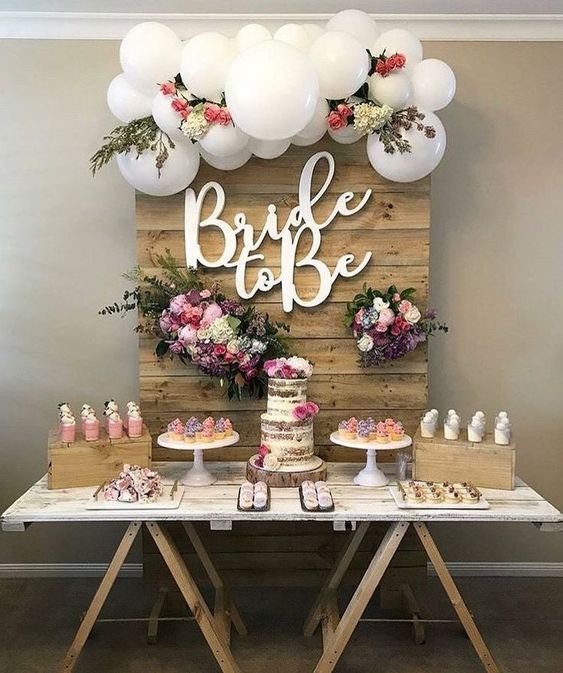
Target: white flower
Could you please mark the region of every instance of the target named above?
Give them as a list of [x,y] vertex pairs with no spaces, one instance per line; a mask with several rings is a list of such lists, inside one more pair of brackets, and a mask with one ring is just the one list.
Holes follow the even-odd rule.
[[287,359],[287,363],[296,370],[302,373],[304,377],[308,378],[312,375],[313,371],[313,366],[309,361],[304,358],[293,356]]
[[365,352],[372,350],[373,346],[373,340],[371,336],[365,333],[357,342],[357,346],[360,351]]
[[198,140],[205,135],[209,128],[209,124],[205,118],[202,110],[193,110],[183,122],[182,121],[181,128],[182,132],[188,137],[193,140]]
[[[213,321],[213,322],[205,331],[205,338],[209,339],[214,343],[227,343],[233,340],[235,336],[235,333],[228,322],[228,316],[224,316]],[[199,337],[199,332],[202,330],[198,330],[198,339]]]
[[354,128],[365,133],[372,133],[382,127],[390,120],[393,113],[393,109],[387,105],[379,106],[372,103],[360,103],[353,106],[354,114]]
[[230,341],[227,344],[227,351],[232,354],[236,354],[240,350],[238,341],[239,340],[235,339]]
[[266,349],[266,344],[261,341],[257,339],[253,339],[251,344],[251,348],[252,352],[256,354],[260,354],[264,352]]
[[380,297],[375,297],[373,301],[373,305],[376,310],[378,313],[385,309],[389,307],[390,303],[385,301]]
[[266,469],[271,470],[277,470],[280,464],[278,458],[274,454],[270,453],[264,457],[263,461],[263,465]]
[[413,325],[417,323],[421,318],[421,314],[418,308],[414,305],[404,314],[404,318],[409,324]]

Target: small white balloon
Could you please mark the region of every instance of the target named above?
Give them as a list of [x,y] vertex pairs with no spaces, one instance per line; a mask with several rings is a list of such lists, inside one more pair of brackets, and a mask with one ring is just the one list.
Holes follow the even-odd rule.
[[407,139],[411,145],[411,152],[400,154],[397,150],[392,154],[386,152],[376,133],[369,135],[367,142],[367,151],[369,160],[374,170],[387,179],[396,182],[410,182],[421,179],[433,171],[442,159],[446,145],[446,135],[444,127],[439,118],[432,112],[425,112],[425,117],[422,123],[433,127],[436,134],[434,138],[427,138],[423,132],[418,130],[413,126],[409,131],[401,130],[402,137]]
[[415,35],[404,29],[392,29],[381,34],[377,39],[370,50],[373,56],[378,57],[384,50],[386,58],[397,53],[402,53],[406,58],[404,70],[408,72],[412,71],[416,64],[422,60],[423,54],[423,50],[421,42]]
[[231,170],[235,170],[241,167],[248,162],[252,155],[251,150],[246,146],[238,153],[225,157],[217,157],[212,155],[201,149],[200,151],[203,158],[209,165],[217,169],[230,171]]
[[306,30],[301,25],[289,23],[282,26],[276,31],[273,37],[274,40],[281,41],[291,45],[302,51],[307,51],[311,42],[311,40]]
[[118,74],[111,82],[107,91],[107,104],[113,115],[123,122],[127,123],[135,119],[145,117],[151,114],[152,98],[134,88],[126,78],[124,74]]
[[372,98],[397,110],[403,109],[407,107],[411,104],[413,97],[413,89],[410,78],[406,73],[398,71],[393,71],[384,77],[375,72],[369,79],[369,92]]
[[[152,115],[159,128],[169,135],[174,140],[186,140],[186,137],[180,129],[182,119],[178,113],[172,107],[173,96],[169,95],[165,95],[160,92],[152,99]],[[190,98],[189,92],[183,90],[183,95],[186,99]]]
[[249,142],[249,148],[256,157],[269,160],[279,157],[288,149],[291,143],[291,139],[279,140],[262,140],[254,138],[251,138]]
[[323,129],[318,131],[315,136],[303,136],[297,135],[293,137],[291,141],[293,145],[300,146],[309,146],[315,144],[321,140],[324,136],[328,128]]
[[204,136],[199,140],[200,147],[209,154],[218,157],[227,157],[238,153],[249,143],[249,136],[231,123],[226,125],[216,124],[210,125],[208,130]]
[[241,52],[263,41],[272,39],[272,36],[269,30],[264,26],[260,24],[248,24],[241,28],[238,32],[235,39],[236,46],[238,51]]
[[118,167],[125,180],[138,191],[155,196],[166,196],[182,191],[193,181],[199,169],[200,158],[197,148],[191,143],[176,144],[174,149],[169,148],[169,155],[159,173],[155,163],[158,152],[150,149],[145,150],[138,156],[134,149],[125,154],[118,154],[117,159]]
[[332,139],[341,144],[351,144],[358,141],[364,134],[362,131],[358,131],[353,125],[348,125],[339,129],[335,130],[329,128],[328,131]]
[[310,43],[311,43],[323,34],[325,31],[323,27],[317,24],[310,23],[306,23],[301,25],[308,35]]
[[414,104],[430,111],[440,110],[447,106],[454,97],[456,89],[456,78],[450,66],[438,59],[424,59],[414,67],[411,77],[412,81]]
[[235,54],[234,43],[225,36],[216,32],[205,32],[194,36],[183,49],[182,54],[180,71],[183,83],[195,96],[220,103],[222,93],[224,90],[226,77]]
[[125,36],[120,46],[120,60],[122,68],[128,79],[133,85],[139,88],[149,87],[173,79],[179,73],[182,46],[180,40],[172,30],[163,24],[152,22],[144,22],[133,27]]
[[327,30],[332,31],[340,31],[351,35],[357,39],[365,48],[370,48],[377,38],[379,33],[375,21],[365,12],[355,9],[348,9],[339,12],[327,22]]
[[320,92],[323,97],[329,99],[342,99],[351,95],[361,87],[366,80],[370,66],[367,52],[360,42],[346,33],[333,31],[328,31],[315,40],[310,48],[309,55],[319,81]]
[[246,50],[237,57],[230,68],[225,88],[226,103],[235,124],[252,137],[267,140],[281,140],[289,138],[301,131],[313,116],[319,95],[318,83],[315,73],[307,56],[292,46],[275,40],[262,42]]
[[295,139],[303,140],[305,145],[309,144],[308,140],[315,139],[311,142],[317,142],[324,134],[327,130],[327,118],[330,110],[328,103],[325,98],[319,98],[313,117],[309,123],[297,134],[296,134],[292,140],[293,144],[301,144]]

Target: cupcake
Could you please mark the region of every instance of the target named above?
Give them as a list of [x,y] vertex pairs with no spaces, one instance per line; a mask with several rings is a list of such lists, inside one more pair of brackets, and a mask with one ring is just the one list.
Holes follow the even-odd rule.
[[202,424],[204,428],[214,429],[215,427],[215,420],[213,416],[208,416],[203,422]]
[[61,442],[68,443],[73,443],[76,438],[76,422],[74,416],[70,413],[66,412],[60,416],[59,433],[59,437]]
[[99,439],[100,431],[100,423],[96,416],[95,412],[93,409],[82,419],[84,437],[86,441],[96,441]]
[[361,420],[358,424],[357,435],[358,441],[365,442],[369,441],[370,428],[366,421]]
[[338,429],[338,433],[339,437],[343,439],[347,439],[349,438],[348,433],[348,425],[346,420],[343,420],[339,422]]
[[384,422],[386,427],[390,430],[395,424],[395,420],[392,418],[386,418]]
[[224,418],[220,418],[216,421],[214,430],[215,434],[215,439],[219,440],[224,439],[226,435],[225,426],[225,422]]
[[203,436],[203,430],[204,428],[202,423],[198,421],[197,420],[193,427],[195,434],[196,441],[201,441]]
[[226,437],[229,437],[233,435],[233,428],[231,420],[229,418],[225,418],[224,420],[225,432]]
[[108,424],[107,428],[109,439],[120,439],[123,434],[123,423],[121,418],[118,412],[112,412],[108,417]]
[[348,421],[348,429],[354,433],[354,436],[357,432],[358,421],[355,417],[351,417]]
[[402,441],[404,438],[404,434],[405,434],[403,426],[401,422],[397,422],[390,428],[390,436],[392,441]]
[[389,440],[388,436],[386,431],[383,431],[379,429],[376,432],[376,442],[382,444],[387,444]]
[[172,441],[184,441],[184,436],[185,426],[179,418],[177,418],[169,423],[167,429],[168,439]]
[[212,443],[214,440],[214,427],[212,428],[208,426],[207,427],[203,427],[201,435],[201,440],[205,443]]

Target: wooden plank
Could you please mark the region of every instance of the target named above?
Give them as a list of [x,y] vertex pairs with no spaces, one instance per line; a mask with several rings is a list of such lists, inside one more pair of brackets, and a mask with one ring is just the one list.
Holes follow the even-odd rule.
[[[323,231],[322,241],[316,257],[332,268],[345,253],[352,253],[357,263],[361,262],[366,250],[372,251],[372,263],[381,266],[427,266],[429,251],[429,229],[372,230],[368,232],[364,230],[340,231],[329,228]],[[142,267],[152,266],[155,258],[169,250],[181,267],[186,265],[184,231],[164,231],[155,229],[148,231],[142,231],[137,234],[137,261]],[[224,235],[216,227],[200,230],[199,241],[202,251],[208,261],[215,261],[225,245]],[[275,241],[267,236],[257,251],[265,258],[249,262],[249,266],[260,266],[277,267],[281,265],[282,246],[280,241]],[[299,239],[296,250],[295,260],[299,261],[311,250],[312,240],[310,234],[304,234]],[[241,235],[237,239],[238,247],[233,259],[237,259],[242,249]]]
[[[356,229],[409,229],[428,228],[430,223],[430,202],[426,192],[381,192],[373,195],[362,209],[352,217],[339,216],[329,225],[332,231]],[[247,221],[259,229],[263,225],[269,203],[275,205],[281,227],[292,209],[298,205],[298,197],[295,190],[287,193],[244,194],[235,199],[227,199],[220,218],[231,224],[238,213],[244,212],[247,217]],[[184,192],[172,196],[155,198],[138,192],[136,196],[137,212],[137,232],[159,229],[164,231],[184,230]],[[311,209],[317,221],[325,221],[335,204],[329,200],[322,200]],[[202,219],[211,214],[213,206],[207,198],[202,209]],[[361,194],[348,204],[350,208],[360,199]]]

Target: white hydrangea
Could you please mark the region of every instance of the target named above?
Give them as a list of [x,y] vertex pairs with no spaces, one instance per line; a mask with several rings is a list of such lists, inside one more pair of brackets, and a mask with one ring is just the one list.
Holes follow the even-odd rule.
[[209,339],[214,343],[224,343],[226,344],[234,339],[235,335],[234,331],[228,322],[228,316],[224,316],[213,321],[211,325],[205,329],[205,338]]
[[372,133],[382,127],[390,120],[394,110],[389,106],[385,104],[380,107],[370,103],[360,103],[354,106],[354,128],[365,133]]
[[181,127],[182,132],[188,137],[193,140],[198,140],[205,135],[209,128],[209,124],[205,118],[202,110],[193,110],[186,119],[182,122]]
[[363,352],[367,352],[373,349],[373,340],[371,336],[365,333],[357,342],[357,346],[359,350]]

